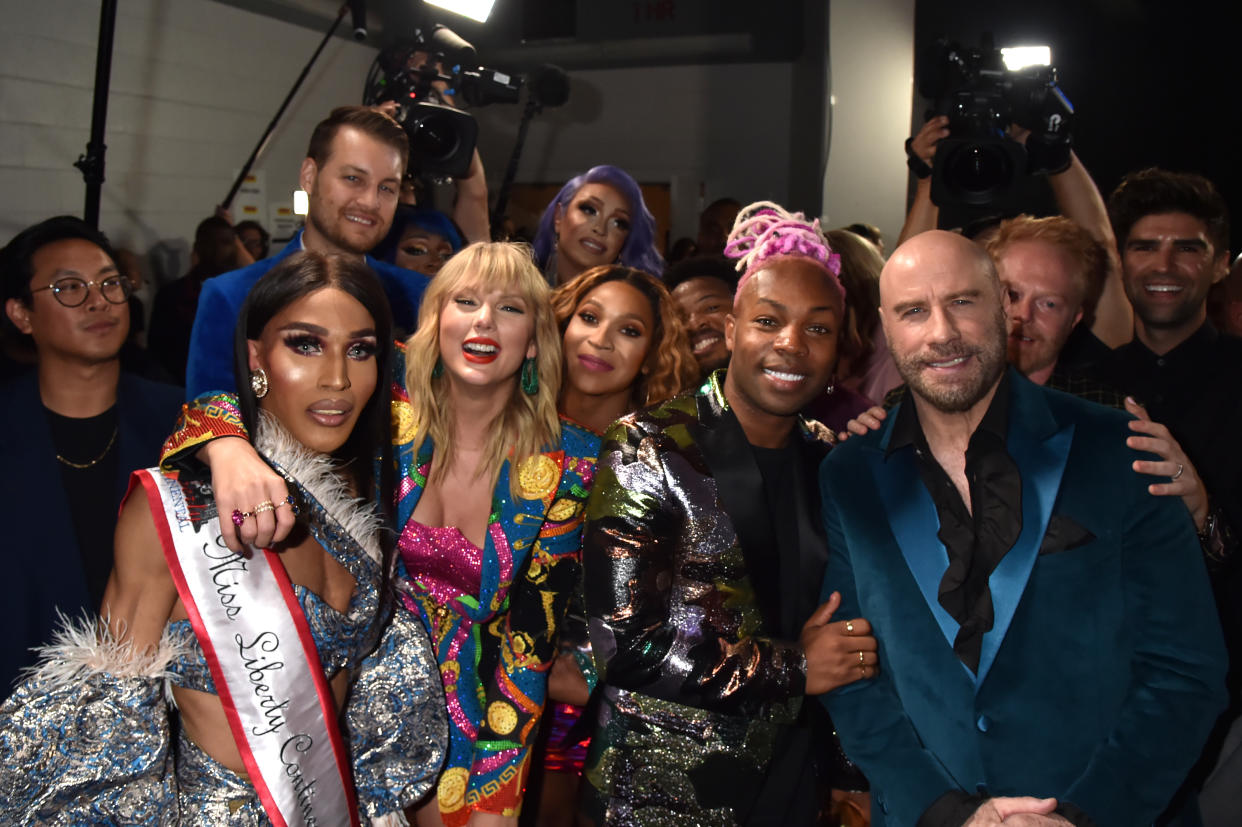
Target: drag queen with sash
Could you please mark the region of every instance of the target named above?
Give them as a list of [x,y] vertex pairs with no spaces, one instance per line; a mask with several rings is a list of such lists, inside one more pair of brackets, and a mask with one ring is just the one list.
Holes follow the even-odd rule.
[[381,286],[363,264],[304,252],[281,263],[254,286],[240,314],[236,354],[238,377],[246,377],[236,406],[216,412],[245,426],[265,460],[287,485],[288,496],[227,515],[237,525],[279,508],[299,514],[290,536],[272,549],[238,557],[224,546],[207,469],[190,461],[178,472],[136,471],[118,523],[114,569],[104,598],[102,619],[67,629],[0,710],[0,823],[279,825],[401,824],[404,809],[423,795],[440,770],[447,738],[443,698],[426,632],[392,600],[394,548],[373,503],[391,503],[391,476],[373,470],[388,467],[390,316]]
[[[556,634],[579,576],[580,537],[599,438],[558,416],[557,401],[562,371],[560,336],[547,285],[524,247],[502,243],[478,243],[465,248],[445,265],[424,294],[417,332],[396,356],[391,424],[397,470],[396,513],[399,552],[408,572],[402,599],[407,618],[419,618],[431,636],[442,679],[450,733],[449,753],[433,797],[413,812],[417,825],[516,825],[529,769],[529,757],[544,705],[549,670],[556,657]],[[217,438],[212,445],[214,484],[222,503],[242,503],[283,497],[283,480],[256,471],[241,440]],[[185,418],[183,445],[199,446],[204,438],[246,434],[220,414],[224,396],[209,396],[192,405]],[[281,535],[284,509],[238,525],[237,537]]]

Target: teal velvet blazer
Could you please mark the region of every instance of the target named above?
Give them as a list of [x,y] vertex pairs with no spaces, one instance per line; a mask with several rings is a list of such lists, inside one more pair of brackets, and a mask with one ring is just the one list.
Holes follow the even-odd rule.
[[912,445],[888,453],[893,415],[879,431],[849,440],[830,453],[819,472],[830,553],[824,591],[839,589],[844,597],[839,617],[866,616],[879,640],[880,674],[823,696],[847,753],[873,783],[873,824],[912,827],[930,804],[951,789],[984,796],[1052,796],[1081,808],[1100,826],[1149,824],[1165,807],[1190,769],[1224,703],[1225,650],[1193,524],[1180,498],[1148,495],[1148,478],[1130,469],[1141,455],[1126,446],[1128,415],[1032,384],[1011,370],[1007,449],[1022,473],[1022,534],[990,577],[996,622],[984,639],[978,675],[966,669],[951,649],[958,625],[937,602],[937,587],[948,563],[935,506],[919,475]]

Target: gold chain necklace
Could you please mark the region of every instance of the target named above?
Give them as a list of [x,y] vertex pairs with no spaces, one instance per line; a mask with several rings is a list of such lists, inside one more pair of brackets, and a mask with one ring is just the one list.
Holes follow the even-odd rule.
[[56,459],[63,464],[72,468],[80,470],[88,469],[98,464],[111,450],[117,438],[119,427],[114,427],[114,430],[106,446],[100,454],[94,459],[86,463],[77,463],[69,460],[58,454],[56,455]]

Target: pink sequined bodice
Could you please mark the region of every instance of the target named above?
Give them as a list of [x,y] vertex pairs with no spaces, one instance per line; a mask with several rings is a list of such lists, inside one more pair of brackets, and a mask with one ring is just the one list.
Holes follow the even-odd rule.
[[411,579],[421,586],[420,590],[429,595],[438,603],[445,604],[454,598],[463,595],[477,598],[481,589],[482,549],[470,542],[455,526],[427,526],[410,519],[406,525],[398,542],[398,547]]

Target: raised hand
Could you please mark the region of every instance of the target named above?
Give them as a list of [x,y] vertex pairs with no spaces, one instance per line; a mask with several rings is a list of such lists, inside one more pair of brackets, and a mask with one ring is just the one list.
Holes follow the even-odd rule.
[[1129,396],[1125,400],[1126,410],[1138,418],[1129,423],[1130,430],[1146,436],[1129,436],[1126,443],[1130,448],[1155,454],[1161,457],[1159,461],[1135,460],[1132,465],[1134,471],[1143,474],[1170,478],[1168,482],[1153,483],[1148,486],[1149,493],[1155,496],[1180,496],[1193,518],[1197,529],[1202,530],[1209,511],[1208,493],[1193,464],[1165,425],[1152,420],[1145,408]]

